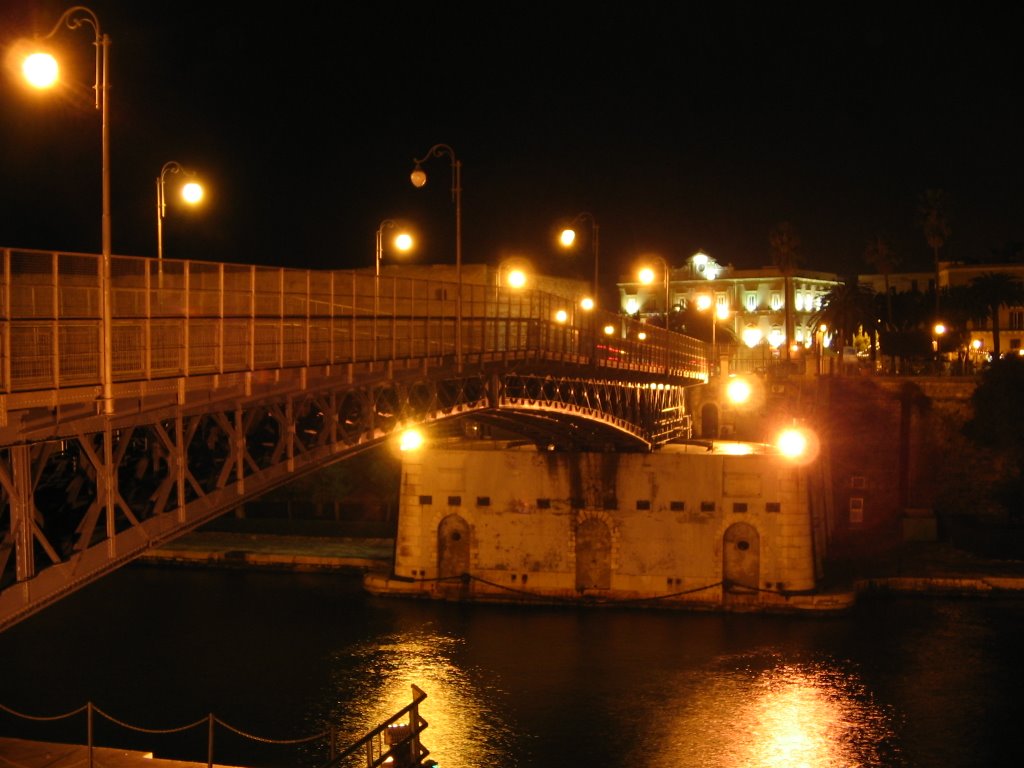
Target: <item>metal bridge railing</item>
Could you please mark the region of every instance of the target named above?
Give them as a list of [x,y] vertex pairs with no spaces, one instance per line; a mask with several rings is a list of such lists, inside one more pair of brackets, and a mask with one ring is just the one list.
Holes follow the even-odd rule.
[[[111,384],[276,369],[416,360],[454,361],[457,316],[455,283],[358,271],[319,271],[250,265],[114,256],[111,261]],[[103,282],[99,255],[8,249],[0,250],[3,259],[0,291],[0,395],[103,386]],[[695,380],[707,380],[705,343],[607,312],[584,312],[563,297],[539,291],[523,291],[478,284],[463,284],[462,363],[475,364],[509,355],[635,371],[648,371]]]

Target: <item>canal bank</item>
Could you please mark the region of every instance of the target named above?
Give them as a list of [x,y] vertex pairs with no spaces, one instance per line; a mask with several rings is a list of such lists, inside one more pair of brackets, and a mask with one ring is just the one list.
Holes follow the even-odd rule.
[[[394,551],[394,539],[378,537],[309,536],[212,530],[193,532],[148,552],[138,560],[142,563],[187,567],[241,568],[301,571],[332,571],[352,574],[367,573],[384,576],[390,573]],[[943,543],[914,541],[886,553],[845,564],[823,584],[823,591],[836,594],[911,594],[979,597],[998,594],[1024,596],[1024,560],[998,559],[980,556]]]

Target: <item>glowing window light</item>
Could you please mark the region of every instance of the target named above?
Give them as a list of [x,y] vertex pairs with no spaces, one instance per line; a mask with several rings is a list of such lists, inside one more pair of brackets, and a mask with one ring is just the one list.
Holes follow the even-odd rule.
[[742,339],[744,343],[748,348],[752,348],[756,346],[761,342],[763,335],[760,329],[754,326],[747,326],[742,333]]
[[629,297],[626,301],[626,312],[631,315],[636,314],[639,309],[639,300],[635,297]]
[[609,324],[604,326],[603,330],[604,334],[610,336],[615,334],[615,327]]
[[769,332],[768,341],[769,344],[774,350],[781,346],[785,339],[783,332],[779,329],[773,329]]

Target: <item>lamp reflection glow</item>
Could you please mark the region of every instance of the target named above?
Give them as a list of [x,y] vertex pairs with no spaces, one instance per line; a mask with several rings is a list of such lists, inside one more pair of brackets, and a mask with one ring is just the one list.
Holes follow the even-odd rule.
[[[782,768],[830,766],[879,766],[888,764],[879,750],[893,737],[892,716],[880,706],[864,698],[863,681],[839,668],[834,660],[797,665],[777,664],[773,658],[754,654],[723,659],[736,671],[726,679],[714,669],[710,677],[697,681],[687,676],[665,681],[667,689],[685,693],[667,697],[662,706],[663,717],[649,722],[637,737],[636,754],[628,756],[626,765],[655,765],[650,758],[650,744],[658,740],[660,754],[671,754],[675,765],[713,765],[719,768]],[[707,738],[693,738],[696,733],[708,734]],[[709,762],[709,754],[718,758]]]

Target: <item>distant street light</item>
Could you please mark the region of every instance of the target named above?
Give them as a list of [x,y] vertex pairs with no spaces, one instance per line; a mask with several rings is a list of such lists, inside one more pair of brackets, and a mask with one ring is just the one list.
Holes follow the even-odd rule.
[[[383,234],[386,229],[398,229],[399,226],[397,222],[391,219],[385,219],[380,224],[376,232],[376,242],[375,275],[379,278],[384,244]],[[406,252],[412,249],[414,241],[411,235],[401,230],[394,238],[393,243],[396,249],[402,252]]]
[[593,261],[594,274],[592,288],[592,297],[596,303],[599,299],[599,285],[598,281],[599,273],[599,227],[595,218],[590,212],[583,212],[576,215],[568,227],[560,233],[559,240],[562,245],[567,248],[572,246],[575,242],[576,234],[574,227],[581,223],[589,221],[591,230],[590,239]]
[[[69,30],[76,30],[83,26],[91,27],[94,33],[95,61],[95,106],[101,116],[101,201],[101,257],[100,290],[102,299],[101,372],[103,411],[108,414],[113,412],[112,337],[111,260],[112,252],[110,202],[109,102],[109,57],[110,37],[102,32],[98,18],[92,10],[83,6],[73,6],[62,14],[50,32],[39,40],[44,41],[54,36],[64,24]],[[22,71],[29,83],[38,88],[49,88],[55,83],[60,69],[52,54],[35,51],[23,60]]]
[[[661,263],[664,288],[664,326],[667,331],[669,328],[669,301],[670,297],[669,288],[669,267],[667,261],[659,255],[654,254],[650,257],[656,259]],[[652,284],[655,279],[655,273],[650,267],[645,267],[640,270],[639,275],[640,282],[646,284]]]
[[[157,230],[158,261],[163,259],[163,222],[166,212],[166,203],[165,184],[166,176],[170,173],[182,173],[189,176],[195,175],[187,171],[181,164],[175,161],[170,161],[164,164],[156,180],[156,208]],[[182,200],[191,205],[196,205],[201,201],[204,193],[202,186],[198,182],[190,181],[182,186]]]
[[421,188],[427,183],[427,176],[420,165],[430,158],[439,158],[446,155],[450,157],[452,173],[452,195],[455,206],[456,272],[457,291],[456,302],[455,352],[457,369],[460,373],[463,367],[462,346],[462,268],[461,219],[461,162],[457,159],[453,149],[445,144],[435,144],[423,157],[414,160],[415,166],[409,177],[414,187]]

